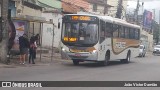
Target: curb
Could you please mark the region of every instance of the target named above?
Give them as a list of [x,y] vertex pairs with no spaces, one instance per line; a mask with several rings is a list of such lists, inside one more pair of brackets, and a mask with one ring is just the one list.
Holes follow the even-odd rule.
[[16,68],[16,66],[15,66],[11,64],[12,65],[0,64],[0,68]]

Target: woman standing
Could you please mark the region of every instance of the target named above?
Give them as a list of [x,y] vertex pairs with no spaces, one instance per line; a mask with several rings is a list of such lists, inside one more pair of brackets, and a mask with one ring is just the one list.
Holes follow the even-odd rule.
[[35,64],[34,60],[34,56],[36,48],[35,44],[33,43],[35,43],[35,39],[33,35],[30,40],[30,44],[29,53],[29,65],[31,62],[31,58],[32,60],[32,64]]

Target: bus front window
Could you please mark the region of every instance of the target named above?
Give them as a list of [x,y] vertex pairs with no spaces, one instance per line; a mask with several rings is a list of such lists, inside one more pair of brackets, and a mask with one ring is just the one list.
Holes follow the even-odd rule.
[[[64,44],[73,45],[81,45],[79,46],[88,45],[95,45],[98,41],[98,25],[93,23],[65,23],[63,24],[63,28],[62,39]],[[75,40],[70,40],[73,38]]]

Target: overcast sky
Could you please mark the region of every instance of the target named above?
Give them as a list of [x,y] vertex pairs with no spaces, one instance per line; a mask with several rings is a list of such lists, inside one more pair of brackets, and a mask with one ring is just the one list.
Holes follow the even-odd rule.
[[[150,1],[146,0],[143,0],[144,2],[144,8],[147,9],[160,9],[160,0],[148,0]],[[136,8],[137,2],[136,3],[137,0],[133,1],[128,1],[128,8]],[[139,3],[142,4],[142,2]],[[141,0],[141,1],[142,1],[142,0]]]
[[[152,15],[155,16],[155,19],[158,23],[160,20],[160,14],[159,16],[160,12],[160,0],[141,0],[139,1],[144,1],[144,9],[146,9],[152,12],[154,11],[153,9],[155,9],[155,14],[156,15]],[[128,7],[127,7],[129,11],[129,8],[136,8],[137,2],[136,1],[138,0],[134,0],[132,1],[128,1]],[[142,15],[142,9],[143,11],[142,7],[140,7],[139,11],[139,15],[141,13]],[[142,2],[140,2],[140,5],[142,5]],[[153,12],[153,14],[154,14],[154,13]]]

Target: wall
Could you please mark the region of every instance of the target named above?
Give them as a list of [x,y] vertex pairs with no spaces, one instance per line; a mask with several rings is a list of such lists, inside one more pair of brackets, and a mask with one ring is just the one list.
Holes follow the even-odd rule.
[[97,12],[93,12],[93,4],[89,4],[91,5],[88,7],[90,7],[89,12],[94,14],[103,15],[104,15],[104,6],[98,5],[97,6]]
[[[16,7],[17,11],[20,10],[20,13],[16,12],[16,17],[23,16],[27,16],[25,15],[37,17],[41,17],[42,11],[37,9],[31,8],[21,4],[23,3],[21,2],[16,2]],[[29,22],[29,29],[27,30],[29,33],[29,37],[33,35],[33,34],[36,35],[36,34],[40,34],[40,23],[36,22]]]
[[[42,17],[46,17],[46,20],[49,21],[51,19],[53,19],[53,23],[55,24],[54,31],[54,47],[59,47],[61,35],[61,29],[62,28],[58,29],[58,19],[62,24],[62,15],[61,14],[51,13],[42,13]],[[53,31],[53,25],[51,24],[45,24],[44,22],[43,27],[43,29],[42,42],[43,40],[42,45],[44,47],[51,47],[52,45]]]
[[[108,14],[111,16],[115,17],[116,15],[118,2],[120,0],[108,0],[108,2],[107,3],[112,6],[114,7],[109,8],[109,9],[108,12],[109,10]],[[123,0],[123,6],[124,8],[122,12],[122,16],[125,16],[126,9],[127,7],[127,3],[128,1],[127,0],[125,1]]]
[[16,2],[17,11],[18,10],[22,11],[20,12],[22,13],[16,13],[16,16],[20,15],[24,15],[35,16],[41,16],[42,11],[30,8],[26,6],[22,5],[22,2]]

